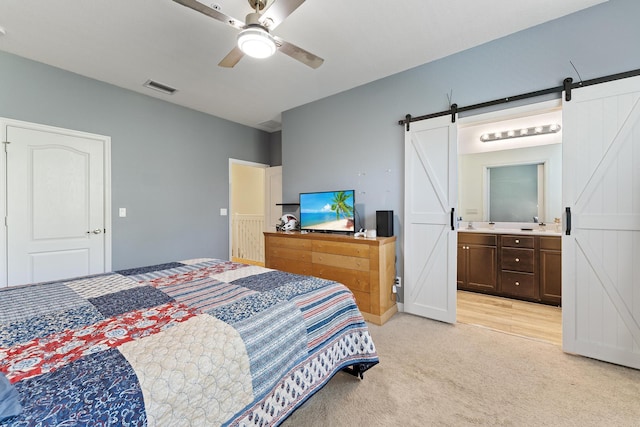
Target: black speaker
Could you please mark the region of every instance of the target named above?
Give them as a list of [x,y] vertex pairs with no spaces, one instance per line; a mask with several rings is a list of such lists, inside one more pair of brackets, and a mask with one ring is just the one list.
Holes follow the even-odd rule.
[[393,226],[393,210],[385,210],[383,211],[376,211],[376,232],[377,236],[382,237],[390,237],[394,235]]

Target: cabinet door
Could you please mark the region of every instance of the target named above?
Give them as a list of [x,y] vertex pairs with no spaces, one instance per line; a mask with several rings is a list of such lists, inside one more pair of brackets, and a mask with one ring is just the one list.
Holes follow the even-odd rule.
[[468,261],[468,269],[467,274],[469,286],[478,289],[494,292],[497,290],[497,248],[489,246],[466,245],[466,249]]
[[561,271],[562,264],[560,251],[540,250],[540,297],[543,302],[560,305],[561,301],[561,280],[562,276]]

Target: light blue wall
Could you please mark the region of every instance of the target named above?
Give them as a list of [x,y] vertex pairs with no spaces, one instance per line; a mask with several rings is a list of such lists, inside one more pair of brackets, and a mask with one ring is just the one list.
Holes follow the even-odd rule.
[[[357,201],[367,228],[375,228],[375,210],[391,210],[395,213],[395,233],[400,239],[397,246],[402,246],[404,128],[396,123],[408,113],[416,116],[448,110],[447,94],[453,93],[452,101],[463,106],[561,85],[565,77],[578,78],[569,61],[573,61],[584,80],[640,68],[640,0],[611,0],[605,3],[454,55],[318,101],[284,112],[282,131],[283,193],[284,200],[296,200],[299,192],[345,188],[355,188]],[[397,266],[402,275],[403,255],[399,247]],[[451,28],[452,36],[465,28]]]
[[[9,54],[0,52],[0,117],[44,124],[110,136],[112,144],[112,218],[113,269],[120,269],[195,257],[229,258],[228,217],[219,216],[219,208],[228,207],[228,168],[229,158],[269,164],[270,152],[268,133],[168,103]],[[127,207],[128,217],[119,219],[117,213],[119,207]]]
[[269,166],[282,166],[282,146],[281,142],[282,138],[282,131],[272,132],[269,136],[270,148],[270,161]]

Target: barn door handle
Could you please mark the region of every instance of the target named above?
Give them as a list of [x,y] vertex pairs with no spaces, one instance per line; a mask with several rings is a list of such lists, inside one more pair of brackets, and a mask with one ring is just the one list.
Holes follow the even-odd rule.
[[450,217],[451,230],[455,230],[455,208],[451,208]]
[[566,235],[570,235],[571,233],[572,224],[571,223],[571,211],[570,207],[566,207],[565,212],[566,210]]

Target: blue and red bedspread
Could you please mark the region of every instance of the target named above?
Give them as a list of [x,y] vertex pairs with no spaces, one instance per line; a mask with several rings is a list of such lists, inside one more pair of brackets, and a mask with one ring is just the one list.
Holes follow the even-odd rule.
[[378,362],[375,347],[351,293],[346,287],[331,281],[215,259],[197,259],[56,282],[9,288],[0,291],[0,370],[17,389],[23,409],[19,415],[0,422],[4,426],[84,425],[161,426],[276,425],[319,389],[341,368],[361,364],[369,366]]

